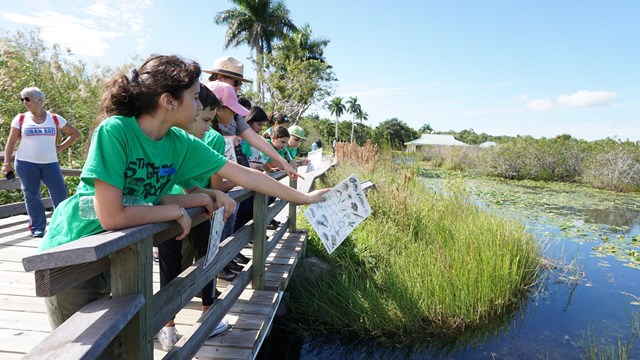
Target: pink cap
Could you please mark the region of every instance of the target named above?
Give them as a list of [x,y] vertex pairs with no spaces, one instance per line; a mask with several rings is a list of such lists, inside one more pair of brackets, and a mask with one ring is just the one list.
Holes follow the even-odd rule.
[[220,81],[212,81],[205,84],[216,96],[222,103],[222,105],[230,108],[237,114],[241,116],[246,116],[249,114],[249,110],[239,104],[237,96],[234,87],[224,82]]

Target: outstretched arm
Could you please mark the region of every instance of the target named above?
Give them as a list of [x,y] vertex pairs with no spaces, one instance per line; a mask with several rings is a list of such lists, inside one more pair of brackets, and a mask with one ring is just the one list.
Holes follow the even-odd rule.
[[239,135],[249,142],[253,146],[280,164],[282,169],[293,179],[300,178],[305,179],[300,175],[299,175],[291,165],[279,154],[276,151],[265,139],[256,133],[251,129],[247,129]]
[[304,193],[285,185],[258,171],[229,162],[228,162],[216,173],[247,189],[253,190],[260,193],[269,195],[289,201],[298,204],[309,204],[323,201],[322,195],[331,189],[327,189],[317,190],[310,193]]

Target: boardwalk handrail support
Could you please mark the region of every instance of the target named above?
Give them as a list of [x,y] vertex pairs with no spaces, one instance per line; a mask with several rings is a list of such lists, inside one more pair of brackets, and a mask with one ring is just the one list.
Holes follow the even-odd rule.
[[[207,313],[203,314],[193,332],[183,337],[175,348],[167,354],[165,358],[187,359],[192,357],[207,339],[211,331],[222,319],[250,282],[253,289],[264,289],[266,258],[287,230],[295,231],[296,204],[289,204],[289,219],[267,239],[266,226],[288,203],[280,199],[267,207],[267,196],[240,188],[235,188],[228,194],[238,202],[254,195],[254,219],[222,242],[212,264],[205,268],[203,257],[157,293],[153,295],[152,272],[152,247],[183,232],[176,221],[139,226],[118,231],[109,231],[80,239],[23,259],[23,265],[26,271],[35,271],[36,296],[51,296],[110,269],[112,292],[112,299],[103,301],[98,308],[109,310],[111,305],[134,310],[124,327],[122,327],[123,317],[103,318],[96,322],[87,322],[86,308],[96,308],[95,302],[86,306],[52,333],[25,357],[32,359],[69,358],[70,353],[77,354],[78,345],[69,334],[80,334],[104,332],[103,339],[87,346],[84,342],[85,354],[107,351],[107,357],[134,359],[153,359],[153,337],[167,321],[176,315],[240,250],[253,240],[253,256],[251,261],[213,305]],[[203,208],[188,209],[193,227],[206,220]],[[286,175],[281,171],[270,175],[278,180]],[[312,182],[325,173],[326,169],[315,173]],[[296,181],[290,181],[290,186],[297,187]]]

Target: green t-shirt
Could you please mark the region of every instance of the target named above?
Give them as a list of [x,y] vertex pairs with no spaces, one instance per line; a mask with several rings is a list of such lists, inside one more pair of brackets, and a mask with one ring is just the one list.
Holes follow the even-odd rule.
[[297,155],[298,151],[299,148],[292,148],[287,145],[285,147],[285,154],[288,155],[284,157],[287,161],[291,161],[294,160]]
[[249,159],[253,157],[253,152],[251,149],[252,147],[250,143],[243,139],[241,143],[241,149],[242,151]]
[[[211,149],[224,157],[226,143],[224,138],[221,134],[216,131],[212,129],[206,132],[204,138],[200,140],[205,143]],[[206,177],[200,183],[194,184],[202,188],[210,188],[210,177]],[[172,194],[184,194],[183,187],[175,185],[169,193]],[[184,131],[179,129],[177,130]]]
[[49,228],[40,246],[40,250],[45,250],[91,235],[104,231],[97,218],[93,204],[95,192],[94,180],[98,179],[122,190],[125,205],[154,205],[177,184],[186,188],[191,188],[220,169],[226,163],[226,159],[214,152],[200,140],[177,128],[171,128],[161,140],[154,140],[144,134],[133,117],[113,116],[102,122],[94,132],[87,158],[80,177],[80,183],[75,194],[61,203],[54,211]]
[[[270,163],[275,161],[262,152],[260,152],[260,158],[263,164],[264,163],[265,164]],[[276,149],[274,146],[274,148],[279,155],[286,159],[285,154],[285,149],[280,149],[282,150]],[[266,141],[273,147],[273,145],[271,139],[267,139]]]

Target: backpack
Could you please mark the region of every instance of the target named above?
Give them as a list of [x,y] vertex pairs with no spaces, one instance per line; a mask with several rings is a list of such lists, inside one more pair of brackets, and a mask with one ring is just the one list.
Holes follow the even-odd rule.
[[[58,143],[58,138],[59,134],[58,129],[59,125],[59,121],[56,114],[52,113],[51,114],[55,124],[56,134],[55,144],[57,145]],[[20,115],[19,122],[19,138],[21,138],[22,132],[22,127],[25,117],[25,113],[21,113]]]

